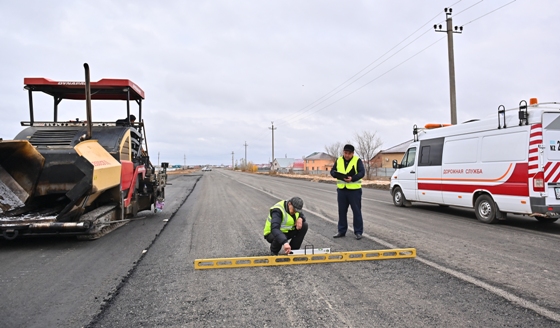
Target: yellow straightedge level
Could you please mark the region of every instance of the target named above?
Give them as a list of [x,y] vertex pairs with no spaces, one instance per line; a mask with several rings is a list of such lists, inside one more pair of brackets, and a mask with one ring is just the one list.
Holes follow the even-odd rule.
[[340,252],[335,252],[328,254],[312,254],[273,256],[242,257],[230,258],[200,259],[196,259],[194,262],[195,269],[240,268],[245,267],[271,266],[324,263],[359,261],[393,259],[416,258],[416,248],[404,248],[402,249],[373,250]]

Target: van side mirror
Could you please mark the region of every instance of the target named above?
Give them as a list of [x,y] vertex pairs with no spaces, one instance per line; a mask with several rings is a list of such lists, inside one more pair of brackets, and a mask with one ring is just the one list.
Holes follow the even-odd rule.
[[396,159],[395,158],[392,162],[392,166],[394,169],[398,169],[399,167],[399,165]]

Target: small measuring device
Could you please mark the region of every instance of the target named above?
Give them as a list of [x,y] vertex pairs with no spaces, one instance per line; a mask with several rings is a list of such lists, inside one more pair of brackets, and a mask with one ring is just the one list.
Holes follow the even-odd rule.
[[332,249],[328,248],[314,248],[313,245],[306,245],[303,249],[293,250],[288,254],[285,255],[306,255],[325,254],[330,254]]

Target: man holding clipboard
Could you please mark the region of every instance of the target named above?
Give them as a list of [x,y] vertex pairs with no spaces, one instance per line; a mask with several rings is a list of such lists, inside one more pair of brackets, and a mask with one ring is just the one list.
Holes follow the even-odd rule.
[[337,196],[339,217],[338,224],[338,232],[332,237],[337,238],[344,237],[348,229],[347,214],[349,205],[352,209],[353,215],[353,224],[355,236],[358,240],[362,238],[363,230],[363,221],[361,211],[361,202],[362,194],[361,183],[365,173],[363,162],[359,157],[354,155],[354,147],[350,144],[346,144],[343,149],[343,156],[339,157],[330,172],[332,177],[337,178]]

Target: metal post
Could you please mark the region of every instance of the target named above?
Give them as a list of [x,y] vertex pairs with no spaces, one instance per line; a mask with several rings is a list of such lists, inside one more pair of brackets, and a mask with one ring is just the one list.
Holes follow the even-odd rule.
[[90,74],[89,65],[86,63],[84,63],[85,75],[85,82],[86,104],[86,109],[87,123],[88,121],[86,140],[88,140],[92,138],[92,120],[91,99],[91,95]]
[[245,152],[244,167],[245,171],[247,168],[247,146],[248,146],[246,142],[246,140],[244,145],[245,147]]
[[449,69],[450,91],[451,125],[457,125],[456,99],[455,76],[454,61],[453,41],[452,22],[451,13],[450,12],[446,20],[447,26],[448,53]]
[[130,118],[130,88],[126,88],[127,94],[127,121],[129,126],[131,125]]
[[232,153],[232,170],[233,172],[235,168],[234,165],[234,152],[232,151],[231,155]]
[[273,122],[271,122],[272,126],[271,128],[268,128],[272,130],[272,155],[271,170],[273,170],[273,168],[272,163],[273,163],[275,158],[274,153],[274,130],[278,128],[275,128]]
[[34,116],[33,103],[32,90],[28,88],[29,107],[30,113],[30,125],[33,126],[34,124]]
[[455,30],[453,30],[451,13],[452,15],[452,8],[445,8],[446,18],[446,30],[442,30],[442,26],[434,25],[434,29],[438,32],[447,32],[448,48],[448,53],[450,89],[450,102],[451,120],[451,124],[456,125],[457,123],[456,95],[455,79],[454,56],[453,33],[462,33],[463,27],[455,26]]

